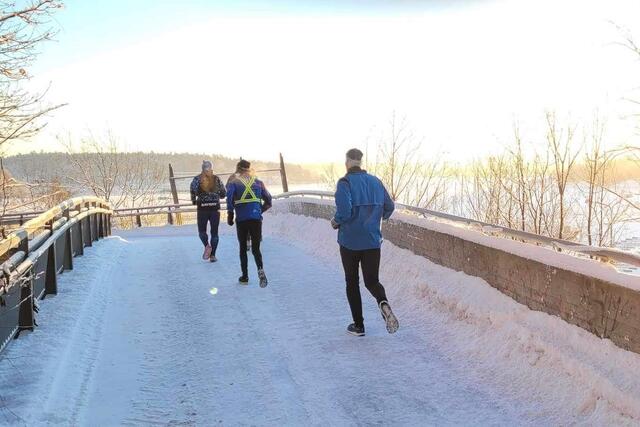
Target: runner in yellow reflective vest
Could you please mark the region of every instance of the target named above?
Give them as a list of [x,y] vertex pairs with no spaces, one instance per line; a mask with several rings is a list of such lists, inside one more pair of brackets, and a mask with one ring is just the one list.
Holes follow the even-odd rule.
[[262,255],[260,249],[262,233],[262,214],[271,207],[272,199],[263,182],[256,178],[251,172],[251,164],[245,160],[241,160],[237,166],[238,173],[230,179],[227,185],[227,204],[228,224],[233,226],[235,221],[239,244],[242,275],[239,279],[240,284],[247,284],[249,279],[248,273],[247,238],[250,237],[252,242],[251,248],[257,268],[261,287],[266,287],[268,282],[264,271]]

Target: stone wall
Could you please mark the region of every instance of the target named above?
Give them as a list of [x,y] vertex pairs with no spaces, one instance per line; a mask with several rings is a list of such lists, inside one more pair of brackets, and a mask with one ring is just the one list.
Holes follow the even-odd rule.
[[[399,247],[407,249],[440,265],[481,278],[498,290],[532,309],[558,316],[570,323],[585,329],[600,337],[609,339],[621,348],[640,353],[640,293],[627,287],[575,272],[551,266],[497,249],[403,221],[391,220],[383,223],[383,237]],[[335,211],[333,205],[308,201],[288,201],[285,206],[290,213],[318,218],[330,219]]]

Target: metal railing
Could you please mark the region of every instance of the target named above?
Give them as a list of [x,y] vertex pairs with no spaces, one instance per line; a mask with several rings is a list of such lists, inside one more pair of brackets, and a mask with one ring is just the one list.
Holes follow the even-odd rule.
[[[550,247],[554,249],[576,253],[606,262],[616,262],[640,267],[640,256],[623,250],[584,245],[579,243],[540,235],[454,215],[446,213],[408,205],[396,203],[397,209],[417,214],[421,216],[443,220],[454,225],[462,225],[474,229],[483,233],[506,238],[536,245]],[[114,211],[114,217],[149,215],[196,212],[196,208],[189,204],[179,204],[147,207],[143,208],[119,209]],[[335,193],[328,191],[301,190],[286,192],[272,197],[276,199],[284,199],[292,197],[310,197],[324,199],[333,199]],[[224,210],[224,201],[220,208]]]
[[22,330],[33,330],[35,325],[36,301],[48,294],[57,294],[57,275],[63,271],[73,269],[73,258],[83,254],[85,247],[92,246],[93,242],[110,234],[112,210],[107,202],[95,197],[81,197],[68,200],[30,219],[0,242],[0,352],[13,337],[17,337]]
[[[473,228],[484,233],[519,241],[553,248],[559,250],[571,252],[597,259],[606,262],[616,262],[640,267],[640,256],[633,253],[611,248],[606,248],[584,245],[576,242],[544,236],[458,216],[403,204],[396,203],[396,208],[402,210],[415,213],[425,217],[435,218],[446,221],[455,225],[462,225]],[[305,197],[334,198],[334,193],[327,191],[309,191],[304,190],[284,193],[273,198]]]
[[[408,205],[396,203],[396,207],[401,210],[414,213],[422,216],[445,221],[454,225],[470,227],[483,233],[555,249],[575,253],[606,262],[615,262],[640,267],[640,256],[630,252],[611,248],[605,248],[585,245],[575,242],[540,235],[454,215]],[[113,210],[113,216],[117,218],[130,217],[136,217],[136,225],[142,226],[141,217],[162,214],[167,215],[167,224],[174,224],[174,215],[185,213],[196,213],[196,207],[189,203],[163,205],[129,208],[122,208]],[[310,197],[324,199],[330,199],[334,198],[334,193],[329,191],[305,190],[283,192],[273,197],[275,199],[283,199],[293,197]],[[23,213],[23,218],[33,217],[37,212]],[[221,209],[225,209],[225,203],[221,202]]]

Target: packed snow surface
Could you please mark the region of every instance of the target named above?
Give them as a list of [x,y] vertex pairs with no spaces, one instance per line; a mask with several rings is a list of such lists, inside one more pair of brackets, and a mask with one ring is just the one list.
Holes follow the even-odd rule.
[[223,224],[218,264],[201,261],[201,246],[193,226],[135,230],[99,242],[75,260],[75,269],[59,276],[59,294],[42,301],[37,331],[19,337],[0,357],[0,423],[14,425],[441,425],[495,425],[640,424],[640,356],[621,349],[555,317],[529,310],[495,290],[482,280],[443,268],[385,242],[380,276],[402,327],[395,335],[388,335],[372,298],[362,286],[367,336],[356,338],[344,333],[350,319],[335,236],[327,221],[281,213],[266,215],[263,248],[269,287],[259,289],[253,268],[249,287],[238,285],[237,243],[232,229]]

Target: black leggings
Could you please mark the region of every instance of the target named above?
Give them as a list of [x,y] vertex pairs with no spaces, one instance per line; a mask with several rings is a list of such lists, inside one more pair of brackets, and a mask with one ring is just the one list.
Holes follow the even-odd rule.
[[354,323],[358,326],[363,326],[363,322],[362,305],[359,284],[359,267],[362,267],[363,276],[366,288],[376,300],[378,304],[382,301],[387,301],[385,290],[379,281],[379,269],[381,252],[379,248],[377,249],[360,250],[356,251],[340,246],[340,253],[345,274],[347,298],[350,306]]
[[[215,256],[219,240],[218,232],[220,219],[220,212],[217,210],[211,210],[199,209],[197,212],[197,223],[199,236],[204,246],[210,244],[212,248],[212,255]],[[209,240],[207,233],[207,226],[210,222],[211,236],[211,240]]]
[[258,220],[248,220],[236,223],[237,233],[240,248],[239,252],[243,277],[248,275],[247,239],[250,235],[251,241],[251,249],[258,269],[263,269],[263,264],[262,255],[260,249],[262,226],[262,221]]

